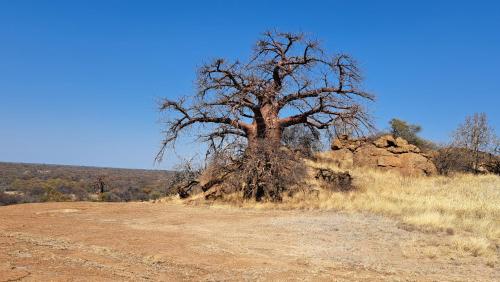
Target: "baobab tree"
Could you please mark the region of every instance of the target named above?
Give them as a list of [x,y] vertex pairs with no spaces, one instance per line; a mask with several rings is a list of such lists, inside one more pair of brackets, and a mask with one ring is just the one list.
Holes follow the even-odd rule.
[[161,160],[167,146],[175,143],[181,133],[194,128],[194,134],[206,141],[223,140],[230,138],[243,138],[249,148],[264,140],[270,146],[279,146],[283,130],[288,127],[301,124],[311,128],[335,133],[347,129],[358,133],[362,127],[370,127],[369,119],[362,105],[362,100],[373,100],[374,96],[359,88],[362,77],[355,61],[347,54],[327,55],[320,47],[317,41],[307,39],[303,34],[266,32],[256,44],[251,58],[246,62],[237,61],[231,62],[224,59],[217,59],[201,67],[198,72],[196,95],[175,99],[164,99],[161,104],[161,111],[167,112],[165,135],[157,160]]
[[[348,54],[337,54],[329,55],[321,49],[317,41],[310,40],[302,34],[267,32],[257,42],[250,58],[247,62],[217,59],[201,67],[198,72],[197,83],[197,91],[194,95],[175,99],[163,99],[160,109],[166,113],[165,137],[156,159],[160,162],[167,147],[174,144],[182,133],[190,132],[210,144],[209,151],[216,152],[225,144],[244,143],[244,150],[248,158],[235,164],[233,161],[229,166],[238,170],[240,175],[245,175],[245,180],[235,182],[245,182],[244,195],[258,199],[262,196],[279,199],[281,193],[292,179],[291,175],[297,170],[293,163],[287,162],[290,158],[282,156],[279,150],[282,145],[282,133],[286,128],[302,125],[314,132],[347,133],[358,133],[364,128],[371,127],[369,119],[362,102],[373,100],[374,96],[360,89],[362,77],[355,61]],[[222,175],[232,175],[226,172]]]

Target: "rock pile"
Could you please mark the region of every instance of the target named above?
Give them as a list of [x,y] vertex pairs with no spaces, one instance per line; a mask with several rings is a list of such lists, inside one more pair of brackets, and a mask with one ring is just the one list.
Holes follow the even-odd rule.
[[351,168],[355,166],[370,167],[400,172],[404,175],[430,175],[437,173],[436,167],[428,155],[421,153],[419,148],[409,143],[404,139],[399,137],[395,138],[391,135],[385,135],[375,140],[364,139],[350,139],[345,135],[333,140],[331,147],[332,151],[327,154],[329,160],[336,163],[341,168]]

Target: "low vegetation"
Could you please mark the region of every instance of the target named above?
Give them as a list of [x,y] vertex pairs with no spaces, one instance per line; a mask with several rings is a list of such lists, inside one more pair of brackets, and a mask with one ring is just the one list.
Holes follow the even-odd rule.
[[[394,173],[357,168],[351,171],[354,176],[355,185],[360,188],[353,193],[321,193],[313,202],[301,201],[296,197],[291,199],[285,204],[294,206],[299,205],[306,205],[319,208],[374,212],[380,214],[397,217],[404,222],[429,231],[444,231],[451,233],[458,231],[468,232],[494,240],[500,239],[500,226],[498,222],[500,218],[500,189],[500,177],[495,175],[484,175],[458,174],[450,176],[414,177],[405,177]],[[311,166],[321,167],[328,166],[327,163],[310,162]]]

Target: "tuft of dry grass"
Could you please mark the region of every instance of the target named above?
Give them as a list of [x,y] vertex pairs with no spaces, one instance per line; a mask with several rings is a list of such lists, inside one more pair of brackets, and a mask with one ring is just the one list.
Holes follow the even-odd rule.
[[454,249],[465,254],[470,254],[475,257],[480,256],[487,256],[493,253],[494,249],[490,241],[483,237],[475,237],[473,236],[469,237],[465,237],[459,236],[452,239],[451,242]]

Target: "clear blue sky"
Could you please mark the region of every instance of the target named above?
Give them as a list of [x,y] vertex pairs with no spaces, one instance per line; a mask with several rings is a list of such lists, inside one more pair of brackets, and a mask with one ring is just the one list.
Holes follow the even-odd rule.
[[[247,58],[253,44],[261,32],[270,29],[305,32],[321,40],[326,50],[350,52],[360,63],[366,76],[365,88],[378,96],[371,110],[380,129],[386,128],[389,118],[397,117],[423,126],[422,136],[438,142],[447,141],[450,132],[469,114],[481,111],[487,113],[493,126],[500,131],[500,1],[406,1],[281,1],[178,1],[170,3],[166,1],[44,1],[0,0],[0,161],[29,162],[144,168],[151,168],[161,138],[156,103],[158,98],[192,93],[196,67],[213,57]],[[199,145],[186,142],[178,147],[180,154],[196,152]],[[165,162],[154,168],[169,168],[178,160],[174,154],[168,154]]]

